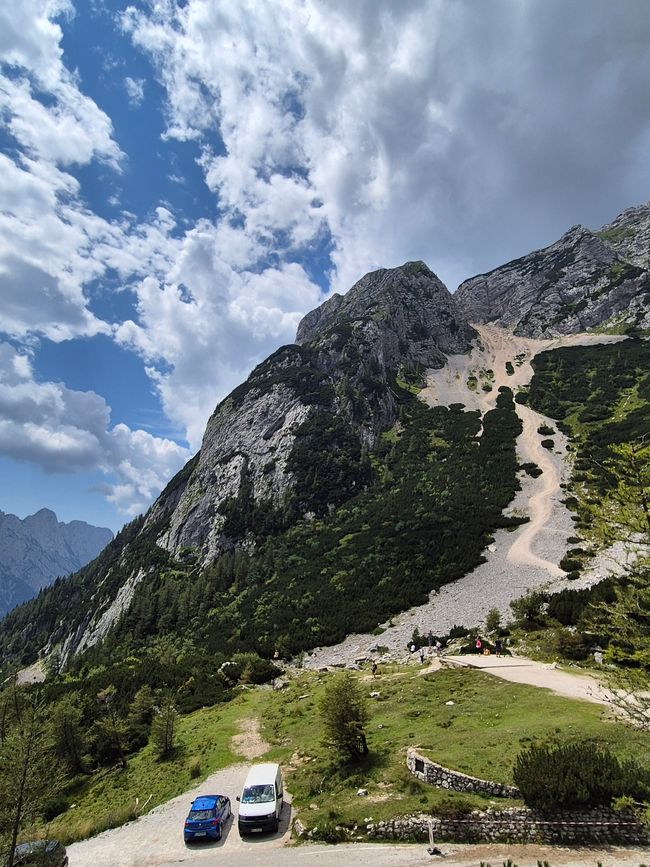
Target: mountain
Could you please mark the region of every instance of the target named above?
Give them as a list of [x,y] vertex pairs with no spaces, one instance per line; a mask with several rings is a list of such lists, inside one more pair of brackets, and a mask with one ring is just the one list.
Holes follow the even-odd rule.
[[[650,206],[630,209],[596,234],[574,226],[556,244],[467,281],[452,295],[422,261],[368,273],[343,296],[335,294],[300,322],[295,343],[279,348],[214,409],[197,455],[172,479],[145,516],[131,523],[87,566],[12,612],[0,625],[0,657],[31,663],[40,652],[58,649],[64,661],[100,666],[167,641],[215,655],[251,650],[267,657],[334,642],[353,630],[370,630],[394,613],[426,600],[430,591],[467,573],[480,563],[495,530],[527,519],[503,514],[520,486],[515,446],[521,427],[511,388],[504,385],[489,398],[489,409],[467,411],[462,403],[426,408],[415,396],[423,385],[425,370],[445,367],[447,356],[467,353],[480,339],[471,323],[493,322],[526,335],[569,333],[590,328],[646,327],[649,320],[647,244]],[[637,390],[630,404],[641,420],[648,407],[640,384],[645,356],[626,372],[627,341],[606,358],[612,374],[611,406],[618,406],[620,388]],[[598,351],[581,370],[579,347],[556,368],[547,364],[547,391],[568,364],[588,383],[597,381]],[[477,369],[472,387],[489,394],[494,371]],[[574,411],[592,413],[602,397],[590,391]],[[553,404],[531,387],[531,401]],[[510,364],[509,376],[523,360],[515,356]]]
[[556,243],[461,283],[454,297],[455,304],[469,322],[490,323],[513,330],[516,335],[532,337],[548,337],[585,331],[605,325],[622,329],[628,326],[645,329],[650,326],[650,203],[625,211],[612,222],[595,232],[578,225],[571,228]]
[[342,504],[367,482],[368,466],[363,454],[397,418],[397,402],[389,384],[394,376],[421,378],[424,369],[443,367],[446,353],[468,351],[474,332],[459,316],[449,291],[422,262],[412,262],[396,269],[375,271],[357,282],[345,296],[335,295],[300,322],[296,344],[281,348],[254,370],[248,379],[217,407],[207,426],[199,454],[156,503],[147,517],[146,527],[164,521],[167,526],[157,542],[176,556],[185,548],[196,548],[205,563],[250,537],[260,524],[285,527],[307,514],[319,516]]
[[0,512],[0,614],[4,614],[12,608],[30,598],[58,577],[62,577],[76,571],[93,559],[114,537],[109,529],[92,526],[82,521],[59,522],[55,513],[48,509],[42,509],[22,520],[14,515]]

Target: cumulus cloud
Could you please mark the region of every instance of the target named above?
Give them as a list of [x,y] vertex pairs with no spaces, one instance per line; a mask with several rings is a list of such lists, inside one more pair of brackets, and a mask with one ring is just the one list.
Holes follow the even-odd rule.
[[34,377],[29,356],[6,343],[0,343],[0,454],[34,464],[49,473],[76,472],[99,469],[107,476],[106,493],[125,515],[133,516],[148,505],[170,478],[190,458],[190,452],[167,439],[155,437],[141,430],[134,431],[124,424],[110,425],[110,410],[103,398],[95,393],[71,390],[61,383],[37,382]]
[[332,237],[335,287],[344,291],[368,268],[424,257],[452,283],[553,238],[577,219],[605,220],[647,192],[650,178],[642,146],[650,129],[644,96],[650,71],[650,18],[645,0],[632,0],[613,13],[607,0],[581,0],[569,5],[558,0],[496,0],[488,5],[471,2],[361,0],[357,3],[280,0],[272,8],[247,0],[190,0],[182,4],[156,4],[151,11],[127,9],[122,24],[154,61],[168,95],[168,136],[202,143],[206,181],[224,208],[233,212],[257,245],[295,246],[313,239],[325,227]]
[[[141,357],[166,413],[196,448],[213,405],[277,345],[292,340],[299,317],[320,302],[321,293],[309,264],[327,288],[345,292],[367,270],[422,257],[453,287],[462,279],[550,241],[575,221],[598,225],[629,204],[648,197],[650,121],[644,109],[650,67],[650,21],[646,0],[629,0],[612,11],[610,0],[495,0],[487,5],[464,0],[357,0],[279,0],[271,6],[250,0],[173,0],[129,7],[118,19],[124,35],[149,58],[166,95],[166,147],[178,140],[192,143],[217,215],[213,220],[177,214],[164,202],[146,218],[124,213],[117,220],[105,220],[87,206],[77,169],[97,161],[116,177],[126,162],[109,118],[83,91],[83,83],[65,66],[61,34],[74,9],[68,0],[34,0],[0,9],[0,122],[12,146],[0,158],[0,331],[25,344],[42,335],[56,341],[106,334]],[[47,467],[101,465],[116,476],[108,495],[117,503],[141,502],[179,457],[172,443],[110,423],[102,397],[77,397],[60,384],[35,383],[24,356],[5,368],[25,380],[3,385],[8,423],[15,425],[2,441],[7,450],[22,411],[26,433],[17,448]],[[118,274],[120,290],[134,293],[137,314],[130,320],[109,325],[90,310],[88,294],[109,272]],[[160,90],[122,72],[118,82],[134,105]],[[76,421],[55,414],[57,405],[77,412]],[[125,69],[107,53],[104,68]],[[183,181],[174,164],[173,183]]]

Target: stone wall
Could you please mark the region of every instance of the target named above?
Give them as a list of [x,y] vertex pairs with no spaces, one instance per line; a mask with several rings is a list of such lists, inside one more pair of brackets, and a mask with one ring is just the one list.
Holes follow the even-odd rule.
[[435,817],[423,815],[402,817],[385,822],[369,823],[366,828],[367,837],[378,839],[428,841],[430,827],[435,841],[514,843],[534,843],[584,845],[596,844],[613,845],[649,845],[650,837],[648,830],[632,813],[601,808],[579,812],[564,812],[550,817],[524,807],[500,810],[473,811],[465,815]]
[[521,794],[517,788],[473,777],[444,767],[422,756],[414,748],[409,748],[407,752],[407,765],[412,774],[423,782],[442,788],[467,793],[473,793],[486,794],[493,797],[510,798],[520,798]]

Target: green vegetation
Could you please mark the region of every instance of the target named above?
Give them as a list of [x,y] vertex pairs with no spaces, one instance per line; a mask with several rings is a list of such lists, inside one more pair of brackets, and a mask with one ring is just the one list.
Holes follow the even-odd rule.
[[615,244],[625,239],[634,237],[635,233],[635,229],[630,226],[621,226],[594,233],[597,237],[606,242],[610,242]]
[[[514,757],[532,743],[559,745],[580,740],[594,748],[608,749],[622,762],[647,755],[648,734],[629,729],[619,722],[605,720],[602,706],[567,700],[536,688],[512,684],[475,670],[443,670],[431,676],[413,677],[413,667],[380,666],[376,678],[364,673],[352,674],[368,697],[371,691],[380,695],[370,701],[370,717],[366,726],[369,755],[344,765],[323,744],[323,726],[317,712],[333,675],[304,672],[283,691],[271,694],[264,713],[264,735],[273,745],[268,757],[292,766],[287,783],[302,821],[309,827],[358,826],[363,832],[366,816],[378,821],[416,812],[462,812],[490,805],[490,798],[446,791],[422,784],[406,770],[405,757],[407,747],[416,745],[421,752],[442,765],[483,778],[512,784]],[[368,798],[359,798],[356,793],[359,786],[368,789]]]
[[640,501],[627,508],[621,501],[621,486],[629,491],[643,476],[650,476],[650,447],[643,439],[650,429],[650,345],[647,341],[627,340],[614,344],[567,348],[541,353],[532,361],[535,372],[529,388],[529,405],[540,412],[558,420],[558,426],[571,438],[577,453],[571,487],[572,506],[579,514],[575,525],[598,543],[639,531],[632,512],[639,514]]
[[61,794],[60,809],[75,803],[75,808],[49,820],[47,833],[65,843],[95,835],[103,830],[120,825],[136,816],[146,802],[146,811],[193,787],[195,778],[208,775],[238,760],[231,747],[231,739],[239,730],[238,721],[256,715],[267,693],[256,691],[242,693],[226,704],[198,710],[188,715],[179,715],[176,724],[176,747],[167,758],[161,760],[153,743],[146,745],[130,757],[126,768],[110,767],[96,774],[70,777]]
[[354,761],[368,754],[367,740],[365,731],[369,718],[368,702],[360,685],[349,672],[337,676],[327,685],[321,702],[320,711],[325,732],[324,743],[345,760]]
[[519,753],[515,764],[513,774],[515,785],[520,789],[527,805],[546,812],[603,805],[610,806],[614,798],[628,796],[635,800],[646,799],[650,796],[650,769],[642,768],[631,758],[622,763],[607,749],[582,742],[558,745],[534,744]]
[[[367,815],[376,821],[411,812],[461,812],[489,805],[487,797],[462,795],[423,785],[409,774],[405,764],[406,747],[415,746],[435,761],[469,774],[506,783],[513,782],[513,756],[534,743],[556,746],[580,740],[594,749],[610,750],[620,763],[648,755],[648,733],[627,728],[619,722],[606,719],[603,708],[583,702],[566,700],[535,688],[512,684],[474,670],[446,670],[424,677],[414,677],[413,666],[380,666],[375,678],[368,673],[345,673],[345,680],[366,705],[368,713],[363,715],[368,753],[348,761],[328,746],[327,725],[317,709],[333,704],[330,700],[341,675],[300,672],[280,691],[252,689],[240,692],[228,703],[177,717],[177,747],[162,761],[152,741],[129,756],[125,769],[114,765],[97,774],[72,776],[60,789],[54,812],[49,814],[48,834],[69,843],[132,819],[146,805],[147,810],[190,788],[198,775],[205,776],[236,760],[230,740],[239,731],[239,720],[259,718],[263,723],[262,733],[272,746],[265,759],[281,761],[287,773],[287,784],[302,819],[309,827],[364,827]],[[23,826],[23,835],[32,836],[42,825],[37,821],[34,827]],[[360,799],[356,793],[359,786],[368,789],[368,798]],[[72,811],[60,812],[73,803]]]

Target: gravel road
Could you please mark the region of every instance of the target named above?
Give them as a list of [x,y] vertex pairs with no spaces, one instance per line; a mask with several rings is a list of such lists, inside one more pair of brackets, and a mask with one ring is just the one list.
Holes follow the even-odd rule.
[[[236,815],[238,805],[235,799],[241,792],[249,765],[242,763],[230,766],[210,776],[196,788],[157,807],[137,820],[68,847],[70,867],[154,867],[169,863],[176,864],[188,861],[211,864],[228,853],[238,853],[246,857],[260,846],[270,856],[270,851],[282,847],[289,838],[291,808],[289,803],[285,803],[279,833],[271,835],[248,836],[242,840],[237,830]],[[183,838],[183,824],[192,800],[202,794],[226,794],[232,799],[233,817],[225,829],[222,840],[217,842],[186,845]],[[273,858],[274,863],[283,863]]]

